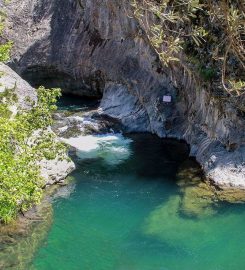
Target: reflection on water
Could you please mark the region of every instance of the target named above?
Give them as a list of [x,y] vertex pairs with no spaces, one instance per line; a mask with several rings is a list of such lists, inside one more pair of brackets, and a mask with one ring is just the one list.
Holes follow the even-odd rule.
[[30,263],[33,258],[34,253],[47,235],[47,233],[51,226],[52,220],[52,212],[53,214],[51,203],[46,202],[36,209],[37,213],[28,215],[26,219],[21,217],[18,224],[9,225],[5,227],[1,227],[0,234],[0,269],[25,270],[27,269],[27,265]]
[[67,179],[67,184],[69,180],[69,185],[60,187],[55,186],[48,189],[47,194],[42,203],[29,211],[23,217],[21,214],[17,221],[5,226],[4,225],[0,226],[0,269],[23,270],[29,269],[29,266],[33,259],[35,253],[40,246],[44,241],[53,222],[53,212],[52,201],[59,198],[68,198],[75,187],[72,179]]

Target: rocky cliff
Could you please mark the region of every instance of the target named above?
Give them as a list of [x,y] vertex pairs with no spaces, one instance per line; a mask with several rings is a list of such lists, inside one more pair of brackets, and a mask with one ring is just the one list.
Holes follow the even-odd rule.
[[[101,106],[103,113],[119,119],[124,124],[128,131],[147,132],[155,133],[161,137],[173,137],[186,140],[191,145],[191,155],[195,156],[203,167],[207,176],[219,186],[231,186],[245,188],[245,123],[244,112],[236,108],[230,100],[220,99],[205,90],[196,86],[181,68],[177,67],[171,70],[161,66],[144,33],[132,16],[129,1],[115,0],[24,0],[20,3],[16,0],[12,0],[5,8],[8,15],[6,37],[14,41],[15,46],[10,64],[21,76],[34,85],[44,84],[48,86],[60,86],[63,90],[81,96],[102,97]],[[171,102],[163,102],[163,96],[171,97]]]

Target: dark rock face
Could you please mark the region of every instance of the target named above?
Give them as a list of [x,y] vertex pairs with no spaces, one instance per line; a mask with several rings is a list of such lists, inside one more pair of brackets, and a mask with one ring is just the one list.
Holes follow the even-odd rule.
[[[136,22],[131,15],[129,1],[111,0],[24,0],[20,2],[16,0],[12,0],[6,7],[9,18],[6,34],[15,44],[12,60],[10,64],[17,72],[34,85],[45,84],[49,86],[60,86],[64,91],[83,96],[103,97],[101,107],[104,113],[121,121],[128,131],[151,132],[163,137],[173,137],[187,140],[191,147],[191,154],[197,157],[208,177],[212,178],[218,185],[228,185],[245,188],[245,118],[228,100],[219,100],[204,89],[197,89],[194,82],[190,82],[184,71],[177,67],[171,71],[162,69],[153,50]],[[171,96],[171,103],[163,102],[163,95]]]
[[19,1],[13,0],[7,6],[9,19],[7,35],[13,40],[16,45],[14,49],[11,65],[23,78],[35,85],[44,83],[49,86],[59,86],[63,89],[78,95],[101,97],[106,82],[111,81],[125,84],[130,88],[142,88],[142,92],[152,89],[161,89],[168,84],[167,78],[155,70],[156,58],[150,47],[142,36],[135,20],[131,17],[129,1],[111,0],[83,0],[56,0],[52,1],[44,0],[24,0],[20,5]]

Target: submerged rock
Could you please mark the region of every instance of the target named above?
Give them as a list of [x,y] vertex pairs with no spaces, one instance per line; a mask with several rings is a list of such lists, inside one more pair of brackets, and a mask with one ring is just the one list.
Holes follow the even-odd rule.
[[181,213],[188,217],[204,218],[205,217],[210,216],[216,213],[215,208],[216,197],[213,188],[209,184],[205,182],[205,178],[203,177],[201,168],[196,162],[192,161],[187,161],[181,166],[177,175],[177,185],[180,186],[181,199],[180,202],[180,209]]
[[187,161],[181,166],[177,175],[177,185],[180,186],[181,199],[180,200],[180,209],[181,213],[188,217],[204,218],[213,215],[217,212],[220,202],[237,203],[245,202],[245,190],[237,188],[221,188],[214,185],[209,182],[205,177],[201,168],[197,163],[191,161]]
[[211,189],[204,183],[203,183],[196,186],[188,187],[187,186],[183,192],[180,204],[180,212],[189,217],[202,218],[213,215],[218,212],[214,208],[216,203],[212,200],[215,196]]
[[[218,213],[214,215],[207,215],[200,220],[198,219],[186,217],[180,213],[179,208],[181,201],[181,196],[177,195],[171,197],[161,205],[160,205],[153,210],[146,219],[142,227],[142,233],[146,236],[162,241],[165,245],[175,249],[177,248],[181,250],[188,250],[189,253],[197,250],[201,250],[205,251],[209,246],[215,245],[218,243],[223,243],[224,239],[224,235],[231,235],[231,229],[234,224],[234,220],[242,213],[230,212]],[[234,234],[232,239],[227,238],[227,241],[232,241],[236,238],[234,246],[239,242],[239,235]],[[235,257],[237,251],[231,250]]]

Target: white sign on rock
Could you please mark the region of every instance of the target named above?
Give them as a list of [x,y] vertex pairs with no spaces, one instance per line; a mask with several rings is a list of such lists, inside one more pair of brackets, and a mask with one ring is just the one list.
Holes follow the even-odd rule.
[[165,95],[167,96],[165,96],[164,94],[163,98],[163,102],[171,103],[170,102],[172,101],[172,97],[170,96]]

